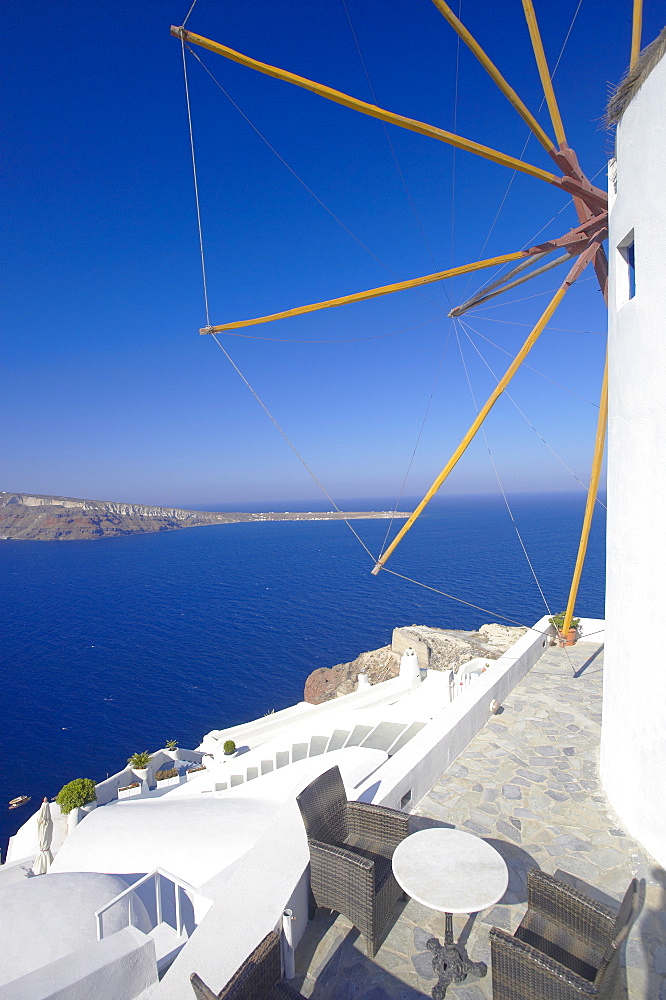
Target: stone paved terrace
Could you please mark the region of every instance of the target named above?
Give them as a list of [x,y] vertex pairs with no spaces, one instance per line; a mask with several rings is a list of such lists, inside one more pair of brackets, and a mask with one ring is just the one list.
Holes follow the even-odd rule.
[[[416,808],[412,823],[413,831],[431,826],[453,827],[480,835],[501,853],[509,867],[509,890],[496,906],[477,915],[454,917],[454,935],[464,943],[471,959],[488,963],[488,976],[447,987],[450,1000],[488,1000],[492,995],[489,930],[493,925],[514,931],[526,909],[526,871],[535,866],[566,879],[604,902],[620,900],[633,874],[645,881],[645,902],[625,950],[629,1000],[666,1000],[666,874],[624,830],[607,803],[598,775],[602,687],[603,647],[587,641],[569,649],[550,649],[508,697],[500,714],[493,717]],[[364,942],[346,918],[318,909],[297,950],[295,986],[313,1000],[407,1000],[429,994],[436,981],[426,943],[431,935],[444,939],[444,916],[411,900],[396,907],[396,918],[373,962],[366,957]],[[655,794],[663,794],[663,780],[655,780]]]

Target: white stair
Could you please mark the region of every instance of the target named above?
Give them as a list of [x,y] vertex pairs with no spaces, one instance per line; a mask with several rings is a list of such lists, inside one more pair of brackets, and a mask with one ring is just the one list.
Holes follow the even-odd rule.
[[179,936],[174,928],[165,922],[162,922],[155,927],[150,931],[148,936],[152,937],[155,943],[157,966],[158,972],[162,972],[173,960],[189,938],[185,933]]
[[309,742],[303,741],[293,743],[290,750],[280,750],[276,752],[274,758],[261,760],[258,765],[248,767],[244,772],[230,773],[224,782],[215,782],[215,791],[221,791],[232,788],[290,764],[344,748],[356,746],[384,751],[390,756],[400,749],[425,726],[425,722],[414,722],[408,725],[403,722],[384,721],[374,726],[367,724],[358,724],[351,730],[335,729],[331,735],[311,735]]

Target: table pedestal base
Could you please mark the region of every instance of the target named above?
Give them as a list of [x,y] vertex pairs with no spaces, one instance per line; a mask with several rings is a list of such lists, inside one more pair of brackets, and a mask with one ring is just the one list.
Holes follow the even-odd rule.
[[487,965],[482,962],[471,962],[468,958],[464,949],[454,944],[453,938],[452,917],[451,913],[446,913],[445,941],[443,945],[434,937],[429,939],[426,946],[428,950],[432,952],[432,960],[433,968],[438,977],[438,982],[432,990],[433,1000],[444,1000],[447,986],[451,983],[459,983],[465,981],[469,974],[479,979],[487,974]]

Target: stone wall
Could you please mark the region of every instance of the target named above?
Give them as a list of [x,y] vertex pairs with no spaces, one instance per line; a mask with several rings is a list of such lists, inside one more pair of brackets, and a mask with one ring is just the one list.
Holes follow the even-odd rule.
[[456,668],[475,657],[484,657],[491,661],[497,659],[526,632],[525,628],[512,628],[496,624],[483,625],[476,631],[453,630],[414,625],[394,629],[391,644],[372,651],[362,653],[352,661],[327,668],[319,668],[309,675],[305,683],[304,701],[316,705],[353,692],[357,687],[359,673],[364,672],[373,685],[397,676],[401,654],[409,647],[414,648],[419,660],[419,667],[443,671]]

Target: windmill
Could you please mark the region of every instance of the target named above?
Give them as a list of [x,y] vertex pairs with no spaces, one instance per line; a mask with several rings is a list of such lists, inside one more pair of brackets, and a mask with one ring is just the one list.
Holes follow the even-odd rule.
[[[347,108],[444,143],[559,188],[572,199],[579,224],[561,236],[529,248],[469,263],[415,278],[365,290],[263,316],[202,327],[200,334],[211,335],[363,301],[499,265],[514,264],[513,268],[501,278],[489,283],[470,299],[451,310],[449,316],[460,316],[468,309],[519,285],[570,259],[571,265],[567,274],[448,461],[410,517],[375,563],[372,573],[378,574],[408,531],[449,476],[546,327],[571,286],[591,264],[600,289],[607,302],[608,264],[603,244],[608,234],[608,202],[606,193],[592,184],[581,168],[575,152],[568,143],[556,97],[532,0],[521,1],[555,139],[551,138],[445,0],[431,0],[461,41],[466,45],[551,158],[556,169],[555,173],[435,126],[391,112],[314,81],[257,60],[179,26],[172,26],[171,32],[184,46],[197,45],[256,71],[307,90]],[[562,629],[567,633],[573,615],[600,479],[607,420],[607,361],[601,393],[593,460],[582,531]],[[631,54],[631,68],[635,65],[640,52],[642,0],[634,0]],[[546,261],[548,256],[559,252],[557,259]]]

